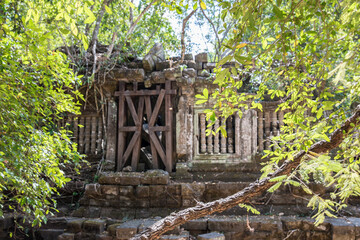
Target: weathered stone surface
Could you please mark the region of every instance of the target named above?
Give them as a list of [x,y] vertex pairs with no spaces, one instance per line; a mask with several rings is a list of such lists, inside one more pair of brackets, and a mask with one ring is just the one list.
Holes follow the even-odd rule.
[[116,196],[120,193],[119,192],[118,186],[114,185],[101,185],[101,193],[105,195],[112,195]]
[[113,237],[106,234],[97,234],[95,238],[95,240],[113,240]]
[[187,68],[183,70],[182,73],[184,77],[187,77],[192,78],[196,77],[196,70],[192,68]]
[[184,64],[188,66],[188,68],[191,68],[196,69],[196,62],[192,60],[186,60],[188,61],[184,61]]
[[117,207],[111,208],[102,208],[101,211],[101,217],[103,218],[122,219],[134,219],[135,217],[135,209],[130,208],[122,208],[120,204],[121,203],[117,203]]
[[137,186],[135,190],[135,193],[136,197],[141,198],[148,198],[149,196],[149,186],[143,186],[139,185],[141,186]]
[[99,234],[103,232],[105,228],[106,224],[106,222],[105,220],[97,219],[93,219],[91,220],[86,220],[83,224],[83,230],[88,233],[95,233]]
[[67,232],[73,233],[77,233],[82,231],[83,221],[84,223],[85,219],[72,219],[68,221],[67,228]]
[[64,229],[40,229],[37,231],[40,236],[41,236],[42,240],[51,240],[56,239],[61,235],[64,233]]
[[164,235],[160,237],[160,240],[188,240],[189,238],[189,236],[184,234],[185,235]]
[[57,239],[58,240],[74,240],[75,238],[75,234],[73,233],[64,233],[60,235],[59,235]]
[[135,69],[121,68],[120,68],[112,70],[109,74],[110,78],[114,79],[118,81],[123,81],[128,83],[131,82],[142,82],[144,81],[145,73],[144,69]]
[[152,72],[151,75],[150,80],[151,78],[151,83],[156,83],[154,84],[161,83],[165,83],[165,74],[163,72],[159,71],[154,71],[156,72]]
[[210,77],[210,74],[208,70],[204,69],[200,70],[198,70],[197,73],[198,76],[206,77]]
[[151,48],[149,52],[143,59],[143,66],[145,70],[145,71],[150,72],[154,70],[156,66],[156,63],[159,62],[165,61],[165,55],[162,44],[160,43],[155,43],[153,47]]
[[181,78],[176,78],[176,81],[178,85],[183,85],[183,84],[187,85],[191,85],[195,82],[195,78],[185,77],[179,77]]
[[114,223],[116,224],[112,224],[107,227],[107,230],[110,236],[116,236],[116,228],[122,224],[123,223]]
[[167,185],[169,182],[169,173],[165,171],[157,169],[155,170],[150,170],[146,172],[145,172],[143,180],[142,178],[142,183],[144,184],[163,185]]
[[203,66],[204,69],[209,69],[210,70],[216,68],[216,63],[204,63]]
[[96,197],[101,195],[101,189],[99,184],[95,183],[96,184],[87,184],[85,187],[85,195],[88,196],[92,197]]
[[191,220],[186,223],[183,225],[181,226],[185,229],[190,231],[193,230],[198,230],[196,231],[203,230],[207,230],[207,223],[208,225],[207,219],[203,219],[205,218],[201,219]]
[[134,185],[132,186],[138,185],[140,184],[140,180],[143,175],[141,173],[133,172],[114,172],[110,173],[108,172],[102,174],[99,179],[99,183],[102,184],[122,185]]
[[206,53],[200,53],[196,55],[195,56],[195,60],[196,62],[200,62],[207,63],[208,61],[208,54]]
[[169,68],[164,70],[164,73],[165,79],[175,81],[177,77],[178,78],[182,76],[182,72],[180,67],[176,67],[178,68]]
[[185,54],[184,59],[185,60],[194,60],[193,54],[189,53],[191,54]]
[[200,240],[225,240],[225,235],[223,234],[221,234],[217,232],[210,232],[212,233],[203,234],[199,235],[197,239]]
[[208,221],[208,229],[212,231],[231,232],[237,232],[244,231],[246,230],[246,226],[245,222],[240,219],[239,220],[235,219],[227,218],[220,219],[222,218],[210,218]]
[[133,197],[134,195],[134,187],[132,186],[119,186],[119,194],[120,196]]
[[127,239],[133,237],[137,232],[139,224],[140,226],[141,221],[139,220],[131,220],[133,221],[128,221],[116,227],[116,237],[122,239]]
[[341,240],[355,240],[355,230],[356,232],[355,225],[351,222],[349,220],[349,222],[345,219],[337,218],[339,219],[329,219],[325,221],[329,223],[332,225],[332,239]]
[[203,62],[196,62],[196,66],[195,69],[198,70],[202,70],[203,68]]
[[172,60],[168,60],[168,61],[157,62],[156,65],[156,71],[163,71],[165,69],[173,67],[172,66],[172,62],[173,64]]

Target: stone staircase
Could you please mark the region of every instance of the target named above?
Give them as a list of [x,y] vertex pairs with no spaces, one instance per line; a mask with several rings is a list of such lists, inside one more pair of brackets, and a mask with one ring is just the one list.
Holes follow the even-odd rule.
[[[72,213],[72,217],[53,218],[48,220],[48,224],[36,232],[37,239],[42,240],[58,239],[63,240],[125,240],[130,238],[163,217],[168,216],[171,212],[196,205],[197,201],[206,202],[225,197],[241,190],[248,185],[248,182],[176,182],[171,180],[167,172],[159,170],[153,170],[144,173],[132,172],[103,173],[99,179],[99,183],[86,185],[84,195],[80,202],[80,207]],[[264,215],[258,216],[249,216],[245,209],[236,207],[219,214],[209,217],[191,221],[178,228],[164,235],[161,239],[175,239],[179,240],[202,239],[214,240],[263,239],[337,239],[343,240],[352,239],[360,239],[360,220],[356,218],[330,219],[323,224],[316,227],[310,217],[302,218],[298,216],[309,216],[313,210],[306,207],[306,193],[300,189],[289,186],[283,186],[275,193],[266,193],[250,202]],[[313,183],[309,188],[322,195],[326,195],[328,190]],[[360,216],[359,211],[356,207],[358,203],[356,199],[352,210],[353,216]]]
[[[312,219],[290,216],[212,216],[190,221],[168,233],[164,234],[160,239],[165,240],[171,239],[176,240],[189,240],[193,239],[204,240],[233,240],[272,239],[296,239],[309,240],[318,239],[341,240],[360,239],[360,218],[350,218],[326,219],[324,223],[318,226],[314,226]],[[111,219],[68,218],[50,220],[52,228],[44,229],[38,231],[38,239],[51,240],[127,240],[151,225],[161,218],[141,219],[137,219],[126,221],[122,221]],[[64,227],[64,222],[67,226],[61,230],[60,226]],[[53,225],[56,221],[59,225]]]

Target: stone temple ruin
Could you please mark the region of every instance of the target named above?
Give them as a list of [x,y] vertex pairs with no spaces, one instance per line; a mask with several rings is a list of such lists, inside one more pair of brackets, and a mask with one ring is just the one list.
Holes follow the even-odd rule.
[[[270,149],[270,137],[279,134],[285,112],[276,111],[278,101],[262,101],[263,111],[245,110],[242,119],[236,114],[226,120],[219,119],[214,126],[225,125],[228,135],[225,139],[221,134],[206,136],[205,132],[207,124],[203,111],[211,107],[210,103],[196,105],[195,95],[201,93],[205,87],[211,93],[217,86],[212,83],[216,63],[208,62],[207,52],[194,56],[187,53],[181,66],[176,59],[166,60],[161,44],[156,44],[150,52],[140,61],[134,61],[121,68],[114,68],[103,76],[106,101],[105,110],[99,113],[91,103],[91,95],[88,99],[88,104],[80,116],[71,116],[62,122],[73,130],[74,141],[78,143],[79,151],[101,164],[97,183],[86,184],[84,196],[79,201],[79,208],[72,212],[72,217],[61,217],[50,219],[47,225],[36,232],[41,239],[100,239],[105,240],[128,239],[156,221],[160,217],[164,217],[177,210],[193,206],[198,202],[206,202],[225,197],[242,189],[260,176],[261,152],[265,149]],[[355,218],[359,213],[355,206],[359,201],[353,198],[349,204],[349,211],[353,214],[346,220],[338,219],[328,220],[320,226],[314,226],[310,216],[314,211],[306,207],[306,194],[301,189],[283,185],[276,193],[265,193],[261,196],[252,200],[251,205],[258,209],[262,215],[254,216],[238,206],[220,214],[192,221],[163,236],[161,239],[232,239],[356,239],[360,238],[360,221]],[[322,195],[327,195],[329,190],[315,183],[310,185],[312,190]],[[235,66],[234,62],[224,64],[223,68]]]

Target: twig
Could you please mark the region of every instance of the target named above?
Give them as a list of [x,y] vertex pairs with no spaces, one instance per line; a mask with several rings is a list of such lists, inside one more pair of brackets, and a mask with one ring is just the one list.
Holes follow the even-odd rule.
[[191,17],[192,16],[194,15],[197,10],[196,8],[195,10],[194,10],[187,16],[183,19],[182,27],[181,40],[182,51],[181,52],[181,64],[184,60],[185,54],[185,30],[186,24]]

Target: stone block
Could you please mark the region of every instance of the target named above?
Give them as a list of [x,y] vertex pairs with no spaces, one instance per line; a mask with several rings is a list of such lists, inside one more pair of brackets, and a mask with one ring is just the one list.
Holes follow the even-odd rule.
[[82,231],[82,227],[85,220],[86,219],[80,218],[82,219],[72,219],[68,221],[67,228],[67,232],[73,233],[77,233]]
[[116,228],[122,224],[123,223],[114,223],[116,224],[112,224],[107,227],[107,230],[110,236],[116,236]]
[[149,179],[150,177],[151,184],[156,185],[167,185],[169,182],[170,176],[169,178],[169,173],[163,170],[156,169],[158,170],[147,170],[149,171],[145,172],[144,177],[145,179]]
[[149,186],[140,186],[142,185],[138,186],[135,189],[135,196],[139,198],[148,198],[149,196]]
[[166,199],[166,207],[175,208],[180,208],[182,205],[182,199],[180,195],[171,195],[169,194]]
[[187,77],[192,78],[196,77],[197,73],[195,69],[193,68],[187,68],[183,70],[182,73],[184,77]]
[[83,226],[83,231],[87,233],[94,233],[99,234],[103,232],[105,230],[106,222],[105,220],[97,219],[91,219],[93,220],[88,220],[84,221]]
[[150,207],[164,207],[164,206],[166,203],[166,197],[164,196],[158,196],[154,198],[150,198]]
[[202,70],[203,68],[203,62],[196,62],[196,66],[195,69],[198,70]]
[[106,234],[97,234],[95,238],[95,240],[113,240],[113,237]]
[[42,240],[49,240],[58,239],[58,237],[64,233],[64,229],[40,229],[37,231],[40,236]]
[[355,240],[355,233],[356,231],[355,226],[353,223],[349,222],[344,219],[339,218],[337,219],[329,219],[325,221],[329,223],[332,225],[332,239],[341,240]]
[[166,80],[170,80],[175,81],[177,77],[178,78],[182,76],[182,73],[181,68],[177,67],[178,68],[169,68],[164,70],[164,75]]
[[141,184],[140,183],[140,179],[144,176],[140,173],[134,172],[116,172],[114,173],[104,173],[104,174],[100,176],[99,181],[100,184],[119,185],[131,185],[133,186]]
[[75,234],[73,233],[64,233],[60,235],[59,235],[57,239],[58,240],[74,240],[75,238]]
[[189,61],[184,61],[184,64],[188,66],[188,68],[191,68],[196,69],[196,62],[192,60],[187,60]]
[[189,236],[185,234],[181,235],[164,235],[160,237],[160,240],[189,240]]
[[247,227],[246,226],[246,222],[241,220],[241,218],[230,218],[216,219],[210,218],[208,221],[208,229],[211,231],[231,232],[237,232],[246,231]]
[[151,83],[156,83],[154,84],[161,83],[165,83],[165,74],[161,71],[154,71],[156,72],[152,72],[150,77]]
[[165,189],[165,190],[168,194],[173,196],[176,195],[181,195],[181,184],[177,183],[173,183],[175,184],[167,185]]
[[164,61],[156,63],[156,71],[163,71],[164,69],[171,68],[172,66],[172,61],[168,60],[166,61]]
[[203,231],[207,230],[207,223],[208,225],[207,219],[198,219],[194,220],[191,220],[187,222],[181,227],[185,229],[185,230],[192,231]]
[[163,47],[161,43],[155,43],[154,45],[146,55],[143,59],[143,66],[145,70],[145,71],[149,72],[153,71],[156,67],[156,63],[165,61],[165,55]]
[[212,69],[216,68],[216,63],[204,63],[203,66],[204,69],[212,70]]
[[196,55],[195,56],[195,60],[196,62],[200,62],[207,63],[208,61],[208,54],[206,53],[200,53]]
[[88,207],[86,213],[87,214],[83,217],[93,218],[97,218],[100,217],[100,213],[101,209],[100,207]]
[[198,76],[205,77],[210,77],[210,72],[208,70],[204,69],[200,70],[198,70],[197,73]]
[[194,60],[193,54],[189,53],[191,54],[185,54],[184,56],[184,60]]
[[149,199],[135,199],[134,202],[134,206],[138,208],[146,208],[150,207],[150,203]]
[[195,82],[195,78],[191,78],[187,76],[185,77],[176,78],[176,81],[178,85],[182,84],[181,85],[185,84],[186,85],[190,85],[194,83]]
[[101,185],[101,193],[107,195],[112,195],[117,196],[119,191],[118,188],[118,186],[114,185]]
[[139,69],[120,68],[116,68],[118,69],[115,69],[109,73],[110,78],[115,79],[113,80],[128,82],[126,83],[133,82],[142,82],[144,81],[145,73],[144,69],[139,68]]
[[119,186],[119,196],[133,197],[134,195],[134,187],[132,186]]
[[102,218],[106,218],[119,219],[134,219],[135,217],[135,209],[127,208],[121,208],[119,204],[117,208],[102,208],[101,210],[101,214],[100,214]]
[[192,207],[196,205],[197,204],[196,200],[192,197],[188,197],[184,196],[182,198],[182,206],[185,207]]
[[100,196],[101,196],[101,191],[100,184],[95,183],[93,184],[86,184],[85,189],[85,195],[90,197],[94,197],[96,198]]
[[140,225],[141,221],[142,220],[131,220],[133,221],[128,221],[124,223],[123,223],[116,227],[116,237],[122,239],[127,239],[132,237],[136,234],[138,230],[138,226]]
[[197,239],[200,240],[225,240],[225,235],[217,232],[213,232],[209,233],[198,235]]
[[158,197],[162,197],[166,196],[165,191],[165,186],[163,185],[150,185],[149,187],[150,195],[150,199],[153,199]]

